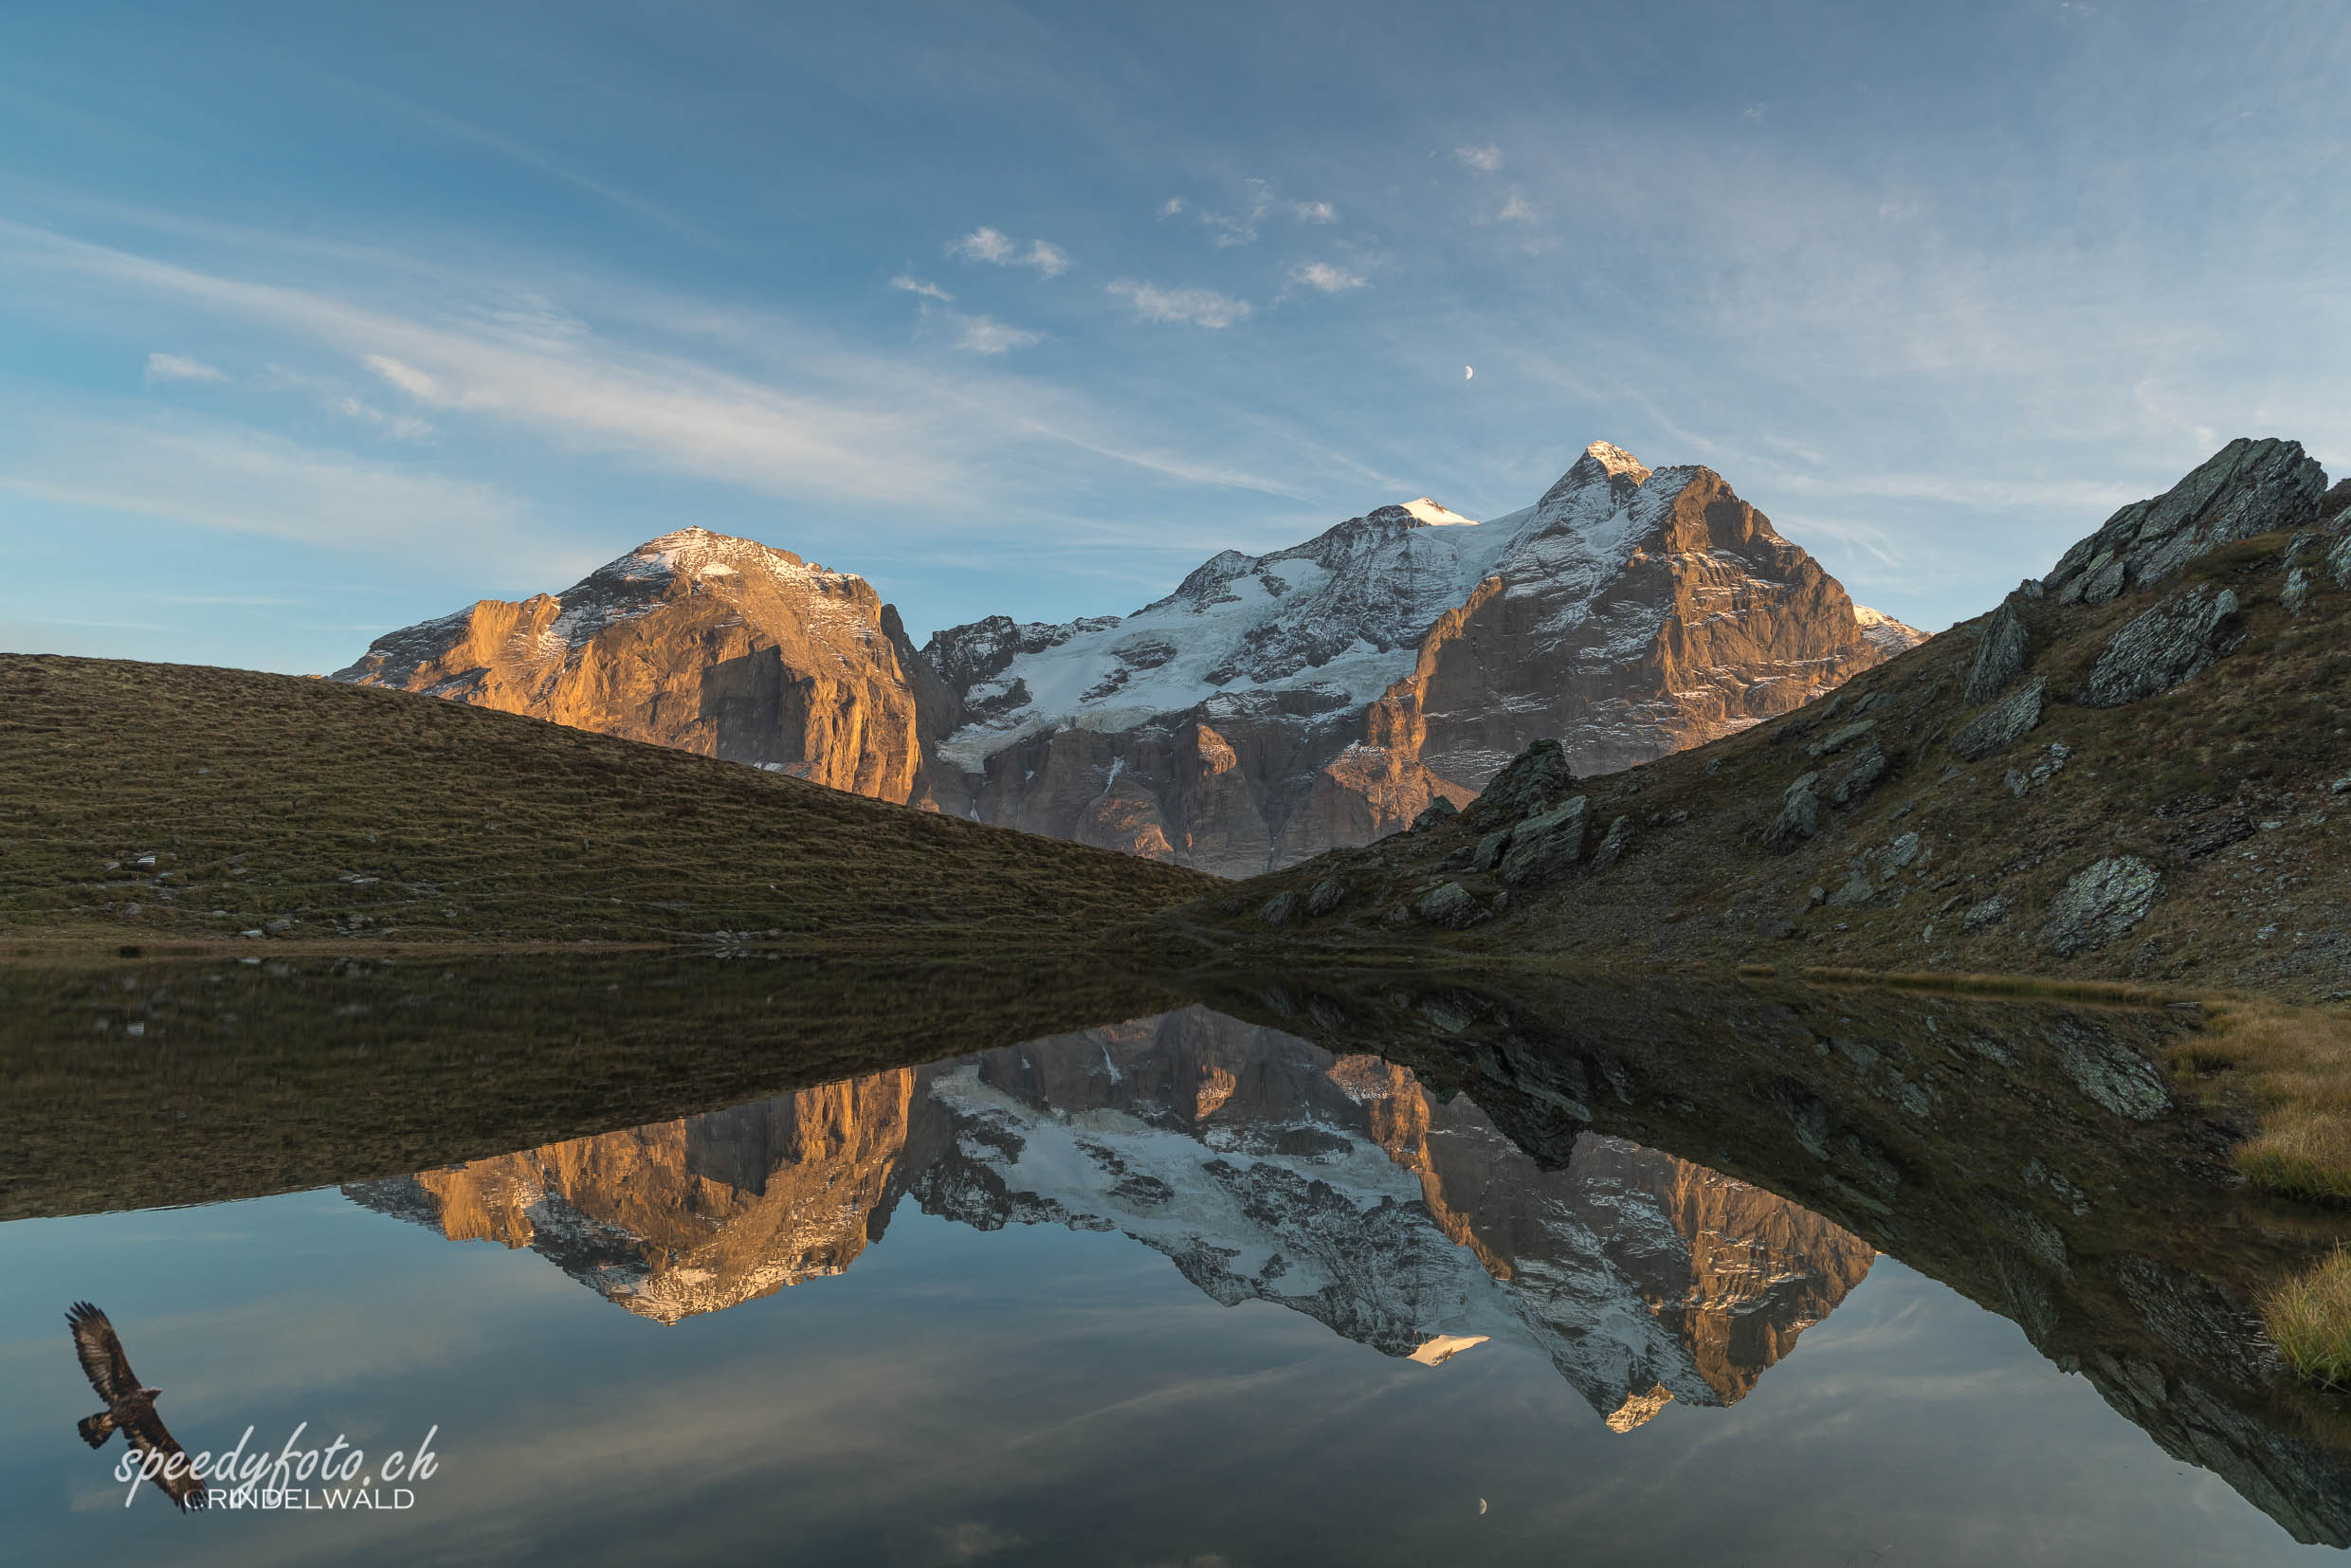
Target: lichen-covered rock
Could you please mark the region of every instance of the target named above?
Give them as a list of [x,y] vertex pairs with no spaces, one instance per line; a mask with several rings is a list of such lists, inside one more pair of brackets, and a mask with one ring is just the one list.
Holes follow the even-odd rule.
[[2060,1016],[2053,1020],[2051,1044],[2057,1064],[2087,1097],[2113,1113],[2136,1121],[2150,1121],[2172,1108],[2172,1098],[2158,1068],[2138,1049],[2087,1022]]
[[1540,885],[1562,876],[1581,860],[1590,820],[1588,798],[1579,795],[1520,824],[1513,832],[1509,847],[1499,865],[1502,880],[1514,886]]
[[2050,903],[2049,919],[2040,935],[2044,946],[2058,956],[2070,956],[2097,950],[2123,935],[2144,918],[2161,888],[2162,877],[2156,868],[2133,855],[2104,858],[2073,876]]
[[1619,815],[1611,824],[1593,856],[1592,868],[1595,872],[1606,871],[1616,864],[1623,854],[1632,834],[1631,818],[1627,815]]
[[1819,832],[1822,807],[1814,788],[1820,776],[1817,772],[1807,772],[1784,790],[1779,812],[1766,829],[1763,837],[1763,847],[1773,853],[1786,853]]
[[2230,619],[2237,613],[2238,602],[2233,591],[2201,584],[2171,596],[2130,622],[2107,642],[2086,681],[2074,692],[2075,701],[2088,707],[2116,707],[2155,695],[2195,677],[2215,662],[2228,639]]
[[1866,798],[1883,780],[1890,770],[1890,762],[1882,748],[1873,740],[1850,761],[1829,792],[1830,803],[1838,808],[1849,808]]
[[1485,911],[1471,893],[1458,882],[1449,882],[1428,893],[1413,908],[1421,919],[1431,923],[1450,929],[1466,928],[1485,917]]
[[1970,906],[1962,913],[1960,921],[1963,932],[1972,933],[1993,924],[2004,922],[2008,917],[2009,907],[2005,900],[1997,895]]
[[1412,824],[1412,830],[1418,831],[1446,822],[1459,814],[1459,809],[1448,798],[1440,796],[1435,799],[1415,817]]
[[1471,866],[1477,870],[1489,871],[1498,866],[1513,836],[1510,829],[1501,829],[1484,835],[1476,846],[1471,858]]
[[1306,912],[1311,916],[1319,918],[1328,915],[1338,908],[1346,897],[1347,887],[1339,879],[1326,877],[1318,881],[1310,889],[1306,902]]
[[2302,526],[2318,520],[2325,475],[2296,442],[2240,438],[2232,442],[2162,496],[2123,507],[2097,531],[2070,548],[2045,580],[2061,604],[2102,604],[2160,582],[2190,561],[2226,544],[2265,533]]
[[2004,781],[2014,796],[2021,798],[2032,790],[2047,783],[2063,770],[2071,754],[2070,748],[2061,742],[2051,742],[2043,757],[2029,769],[2010,769]]
[[1950,738],[1949,749],[1963,760],[1977,760],[1993,756],[2036,727],[2041,720],[2046,680],[2040,678],[1984,711]]
[[1556,739],[1538,739],[1504,767],[1464,813],[1468,826],[1485,830],[1500,828],[1548,807],[1575,783],[1575,777],[1561,746]]
[[1298,916],[1303,902],[1295,891],[1284,891],[1267,900],[1260,910],[1260,918],[1267,926],[1280,927],[1291,923]]
[[1817,757],[1834,755],[1868,734],[1876,727],[1873,720],[1860,719],[1842,726],[1806,749],[1812,755]]
[[2289,613],[2298,617],[2306,604],[2313,586],[2311,575],[2305,568],[2297,565],[2290,570],[2279,594],[2279,602]]
[[2004,603],[1986,623],[1964,690],[1965,701],[1972,705],[1988,702],[1997,697],[2023,670],[2028,651],[2028,638],[2024,623],[2013,605]]

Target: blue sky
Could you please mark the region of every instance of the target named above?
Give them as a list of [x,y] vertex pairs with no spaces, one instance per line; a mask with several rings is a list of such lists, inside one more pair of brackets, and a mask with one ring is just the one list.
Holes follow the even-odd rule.
[[918,633],[991,612],[1051,619],[1135,609],[1217,548],[1276,548],[1378,503],[1427,494],[1477,518],[1526,505],[1593,438],[1717,469],[1868,603],[1933,629],[1978,611],[2123,502],[2160,490],[2233,434],[2292,435],[2331,466],[2351,461],[2351,13],[2338,4],[1385,6],[621,5],[12,7],[0,23],[0,647],[303,670],[337,668],[380,631],[487,596],[557,589],[646,538],[690,522],[751,536],[871,578]]

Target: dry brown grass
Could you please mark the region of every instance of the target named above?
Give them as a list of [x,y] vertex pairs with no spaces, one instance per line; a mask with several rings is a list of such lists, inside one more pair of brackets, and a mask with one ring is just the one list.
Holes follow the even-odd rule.
[[2174,1067],[2183,1078],[2239,1102],[2258,1118],[2262,1130],[2237,1149],[2238,1168],[2257,1186],[2290,1196],[2351,1204],[2351,1014],[2333,1009],[2293,1008],[2260,1002],[2210,1003],[2205,1031],[2174,1051]]
[[2297,1376],[2309,1382],[2330,1388],[2351,1387],[2351,1252],[2339,1248],[2325,1262],[2269,1292],[2262,1302],[2263,1318],[2280,1353]]
[[684,941],[752,931],[796,950],[1074,943],[1222,884],[1208,876],[1082,846],[909,810],[732,763],[426,697],[255,672],[0,654],[0,938],[73,937],[112,945],[233,941],[249,929],[284,941]]

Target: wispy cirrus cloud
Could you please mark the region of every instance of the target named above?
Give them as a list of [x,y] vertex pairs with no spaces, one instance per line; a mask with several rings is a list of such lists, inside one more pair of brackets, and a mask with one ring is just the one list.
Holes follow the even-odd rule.
[[902,273],[890,279],[890,287],[943,303],[953,302],[954,296],[936,284]]
[[1503,164],[1503,154],[1498,145],[1488,144],[1482,146],[1462,146],[1454,148],[1454,156],[1463,167],[1485,173],[1498,171]]
[[1160,322],[1183,322],[1212,329],[1224,329],[1252,315],[1252,307],[1246,301],[1209,289],[1195,288],[1163,288],[1150,283],[1123,278],[1107,284],[1106,293],[1124,300],[1142,319]]
[[[1259,237],[1260,226],[1268,216],[1286,216],[1298,222],[1320,225],[1335,223],[1340,215],[1336,205],[1326,200],[1303,200],[1282,196],[1271,179],[1252,178],[1246,182],[1249,199],[1230,210],[1199,210],[1196,222],[1207,230],[1211,245],[1222,249],[1254,244]],[[1176,216],[1187,210],[1182,198],[1172,198],[1161,210],[1161,217]]]
[[498,487],[304,445],[245,426],[217,421],[35,416],[27,423],[34,438],[21,454],[0,454],[0,489],[50,501],[333,547],[405,551],[439,543],[480,545],[486,539],[518,539],[527,517],[519,501]]
[[1335,264],[1317,261],[1302,264],[1291,270],[1291,282],[1329,294],[1340,294],[1366,287],[1369,281],[1362,274]]
[[1010,267],[1027,267],[1036,271],[1044,279],[1050,280],[1068,270],[1071,264],[1066,249],[1043,239],[1032,239],[1024,251],[1019,242],[994,228],[984,226],[947,245],[947,254],[967,261]]
[[145,364],[144,378],[149,385],[177,381],[224,382],[229,379],[225,373],[210,365],[187,356],[155,351],[149,355]]
[[[788,319],[620,288],[589,291],[594,315],[631,333],[625,342],[560,306],[534,307],[527,321],[432,294],[438,308],[428,316],[313,289],[194,270],[0,218],[0,264],[68,274],[107,301],[145,295],[181,313],[192,307],[337,356],[444,418],[533,433],[563,447],[624,465],[633,462],[791,500],[821,495],[870,504],[926,508],[983,492],[1021,442],[1058,443],[1176,480],[1294,498],[1298,486],[1223,463],[1151,449],[1126,421],[1084,396],[1050,385],[976,371],[963,374],[849,349]],[[1137,286],[1139,311],[1218,327],[1248,315],[1248,304],[1208,292]],[[986,361],[1040,338],[1024,328],[939,309],[927,301],[958,347]],[[538,298],[527,289],[483,287],[491,300]],[[729,366],[693,351],[695,343],[724,346]],[[337,288],[362,286],[338,274]]]
[[1030,346],[1042,340],[1042,333],[1002,323],[986,315],[956,317],[957,330],[956,341],[960,349],[984,355],[1001,355],[1013,349]]
[[419,440],[435,434],[435,428],[428,422],[413,415],[390,413],[355,394],[348,383],[338,377],[299,371],[274,362],[267,367],[263,384],[269,389],[300,391],[312,394],[327,410],[370,426],[387,437],[397,440]]

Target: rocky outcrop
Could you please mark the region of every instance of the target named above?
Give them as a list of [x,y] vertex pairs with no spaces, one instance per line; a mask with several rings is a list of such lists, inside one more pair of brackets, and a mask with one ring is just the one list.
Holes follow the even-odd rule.
[[857,793],[961,811],[961,775],[928,766],[925,747],[961,720],[949,684],[914,653],[897,615],[865,580],[754,542],[690,528],[650,541],[561,593],[515,602],[484,600],[463,611],[386,635],[335,679],[428,694],[768,768]]
[[1964,700],[1971,703],[1988,703],[2002,693],[2025,666],[2029,640],[2022,618],[2013,605],[2004,603],[1982,628],[1977,654],[1964,688]]
[[2088,707],[2118,707],[2165,691],[2210,668],[2230,644],[2229,629],[2240,607],[2233,591],[2199,585],[2171,596],[2125,625],[2102,649],[2088,676],[2073,695],[2076,702]]
[[2100,860],[2070,878],[2051,903],[2042,936],[2044,946],[2060,957],[2096,951],[2123,935],[2143,919],[2161,889],[2161,873],[2136,856],[2123,855]]
[[2038,677],[2027,686],[1979,714],[1952,737],[1948,746],[1954,755],[1964,760],[1979,760],[1996,754],[2037,726],[2041,720],[2046,682]]
[[2162,496],[2123,507],[2095,532],[2070,548],[2044,582],[2062,604],[2102,605],[2129,593],[2158,585],[2188,562],[2224,545],[2257,535],[2317,523],[2325,488],[2324,473],[2296,441],[2235,439]]

